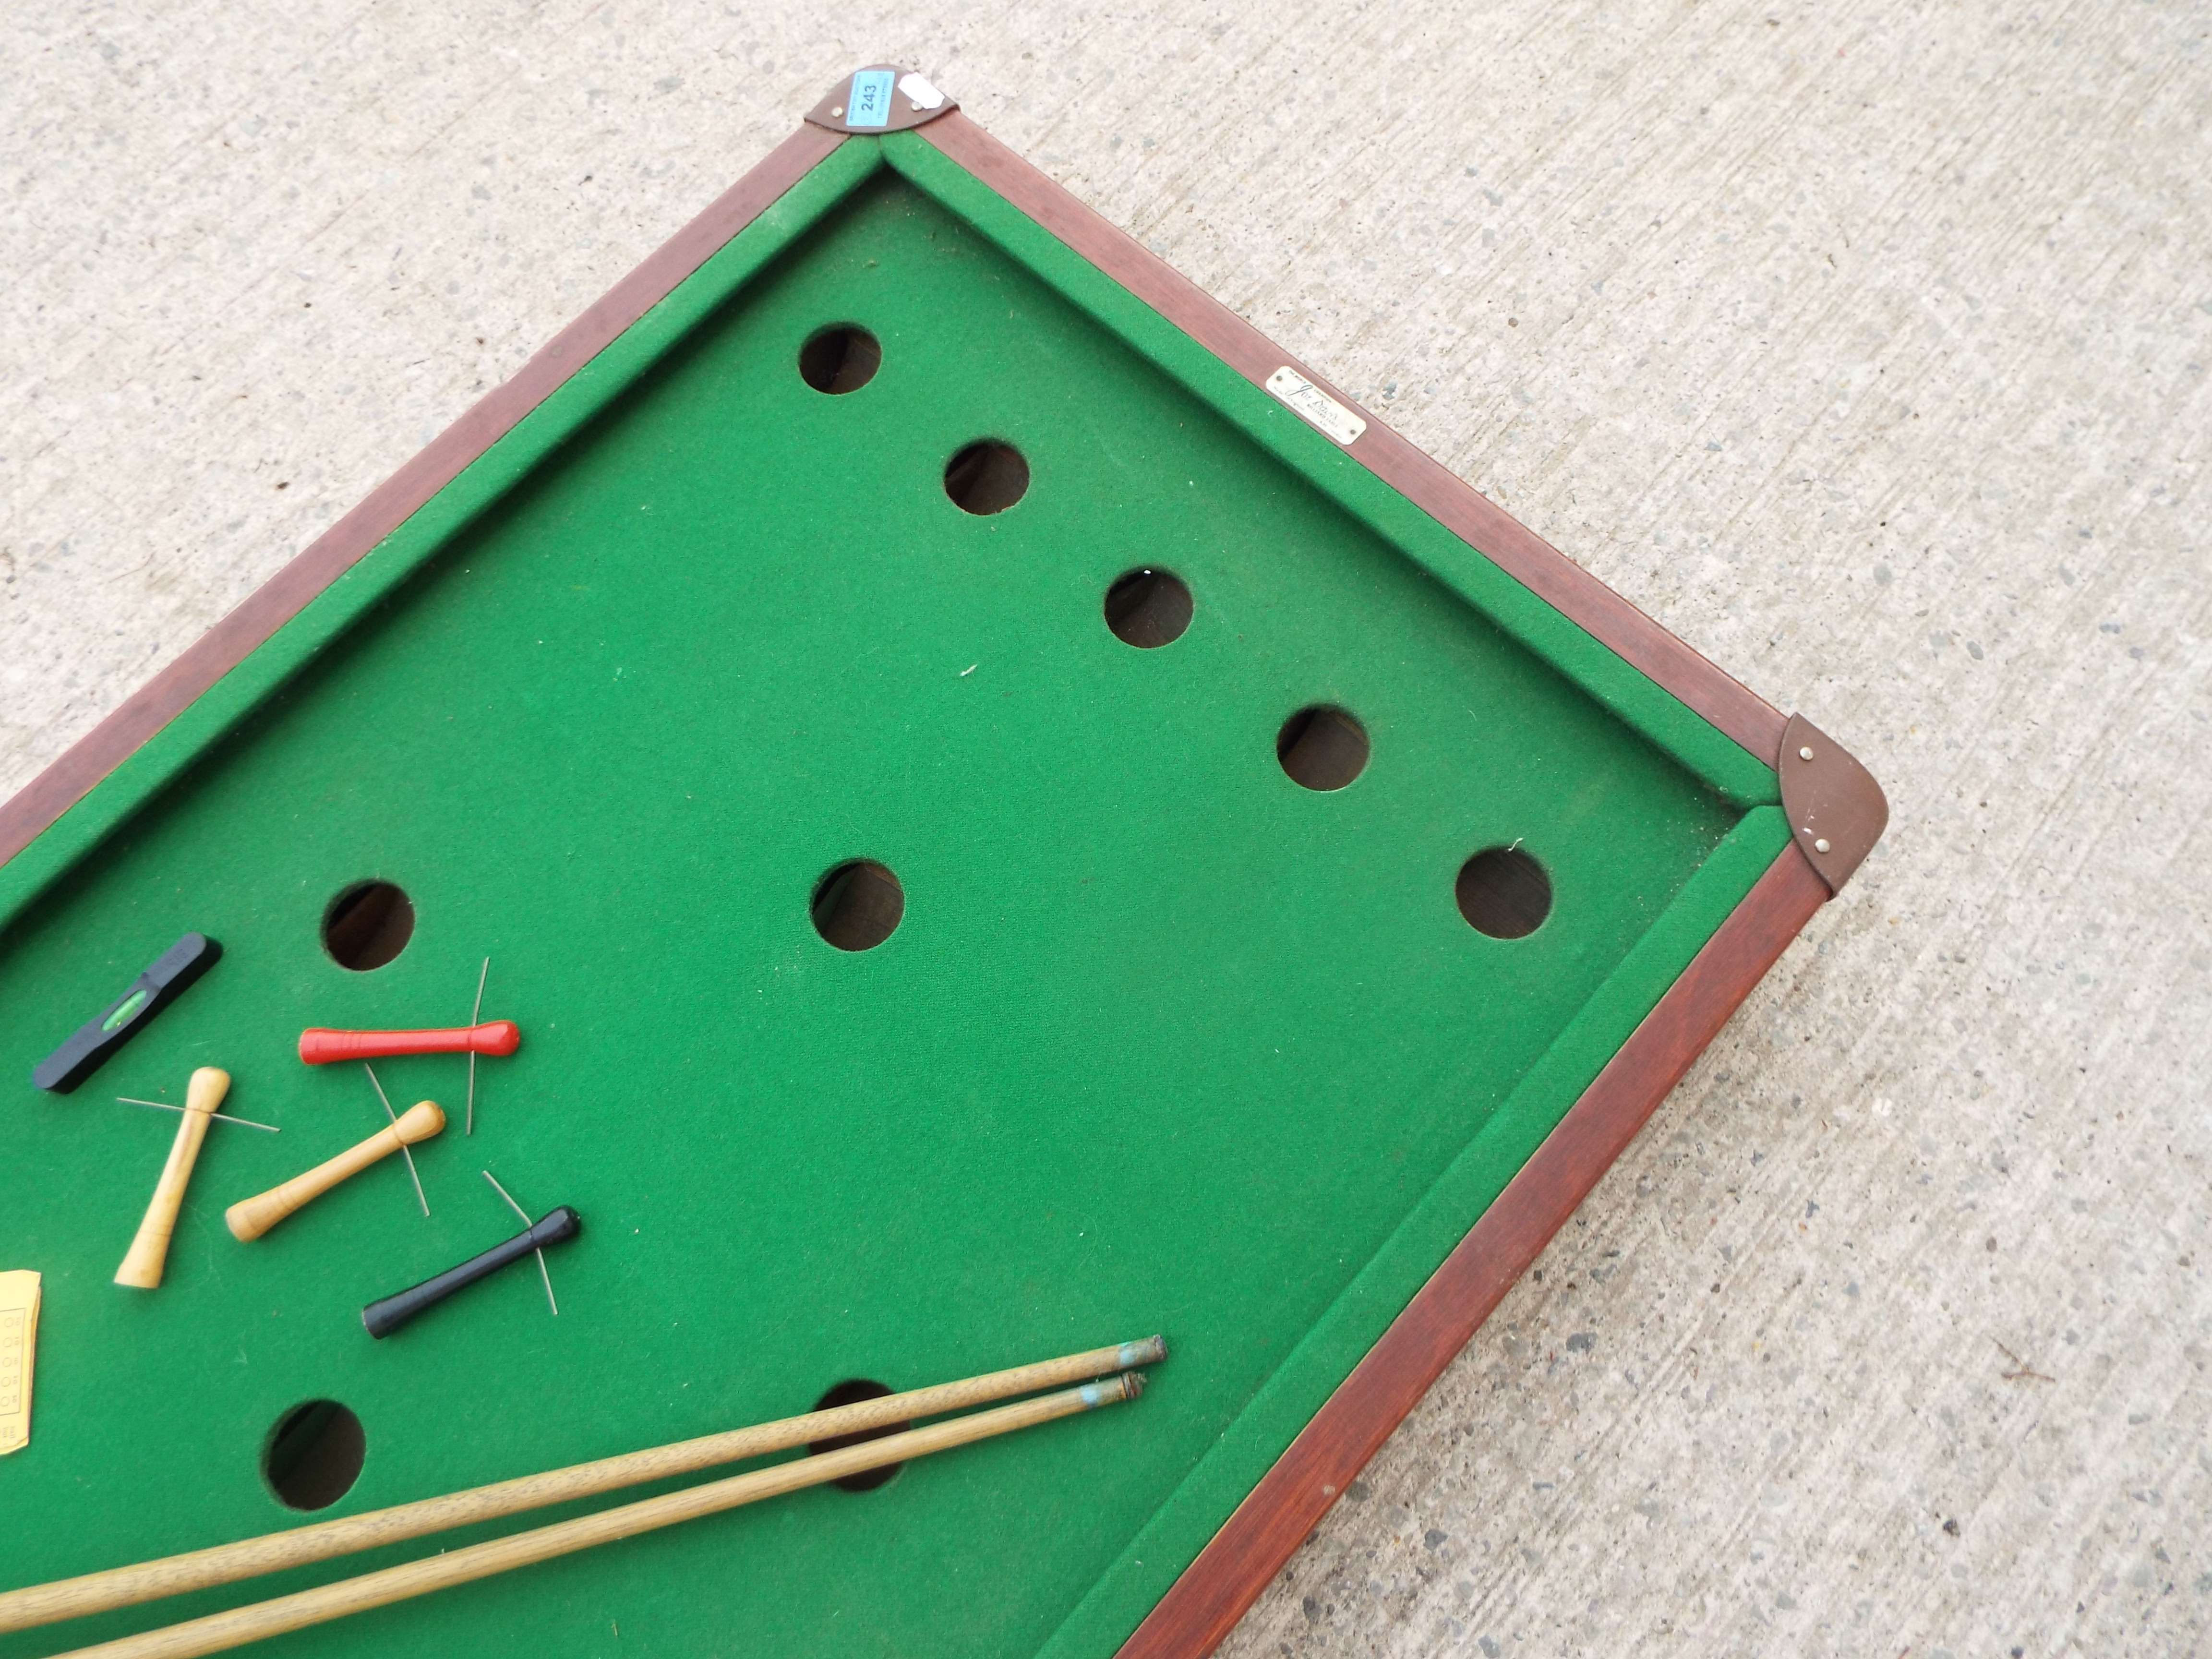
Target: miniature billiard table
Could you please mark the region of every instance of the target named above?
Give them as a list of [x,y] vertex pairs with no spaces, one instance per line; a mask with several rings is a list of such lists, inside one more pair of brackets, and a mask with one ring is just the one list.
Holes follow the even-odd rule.
[[[925,82],[875,67],[837,85],[789,142],[0,812],[0,1266],[43,1275],[32,1438],[0,1463],[0,1589],[163,1555],[806,1409],[839,1387],[902,1389],[1158,1331],[1170,1346],[1141,1401],[915,1462],[862,1491],[825,1486],[275,1639],[269,1654],[1165,1656],[1216,1642],[1882,829],[1881,793],[1840,746],[1738,685],[985,135]],[[385,1126],[361,1066],[301,1063],[302,1030],[453,1027],[497,1016],[523,1035],[502,1056],[457,1052],[377,1061],[391,1105],[440,1102],[443,1133],[380,1162],[244,1243],[222,1212]],[[176,1103],[204,1066],[233,1084],[206,1137],[156,1290],[112,1285],[174,1127],[118,1097]],[[222,956],[68,1094],[33,1088],[32,1069],[176,939],[197,931]],[[572,1205],[576,1237],[374,1340],[360,1310],[515,1231],[486,1170],[532,1214]],[[424,1554],[486,1529],[0,1638],[0,1656],[51,1653]]]

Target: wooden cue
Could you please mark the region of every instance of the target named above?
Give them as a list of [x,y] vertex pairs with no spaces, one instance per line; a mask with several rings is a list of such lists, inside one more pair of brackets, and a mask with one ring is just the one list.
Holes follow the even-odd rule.
[[854,1432],[1078,1382],[1164,1359],[1166,1343],[1154,1337],[635,1452],[185,1553],[0,1593],[0,1633],[210,1587]]
[[896,1462],[1137,1397],[1143,1387],[1143,1375],[1131,1371],[1109,1379],[712,1482],[308,1589],[56,1656],[56,1659],[193,1659],[320,1623]]

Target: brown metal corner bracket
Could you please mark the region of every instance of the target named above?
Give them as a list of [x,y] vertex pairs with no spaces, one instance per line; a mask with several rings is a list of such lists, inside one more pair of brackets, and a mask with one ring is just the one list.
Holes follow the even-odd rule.
[[1800,715],[1793,715],[1787,724],[1776,763],[1783,802],[1796,845],[1832,893],[1839,892],[1881,836],[1887,822],[1888,806],[1881,789],[1864,765]]
[[872,64],[840,81],[804,118],[806,122],[839,133],[866,136],[904,131],[926,124],[953,111],[958,106],[921,74],[889,64]]

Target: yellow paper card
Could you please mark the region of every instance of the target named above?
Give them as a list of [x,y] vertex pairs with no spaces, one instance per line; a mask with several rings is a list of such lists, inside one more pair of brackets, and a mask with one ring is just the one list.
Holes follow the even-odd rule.
[[37,1322],[40,1305],[40,1275],[34,1271],[0,1271],[0,1456],[19,1449],[28,1443]]

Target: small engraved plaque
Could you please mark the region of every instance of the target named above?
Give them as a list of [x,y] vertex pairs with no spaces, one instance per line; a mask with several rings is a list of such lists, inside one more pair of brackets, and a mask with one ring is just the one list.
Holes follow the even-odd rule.
[[1365,431],[1365,421],[1286,365],[1277,369],[1267,379],[1265,388],[1325,434],[1340,445],[1349,446]]

